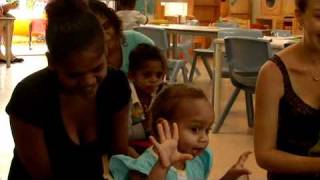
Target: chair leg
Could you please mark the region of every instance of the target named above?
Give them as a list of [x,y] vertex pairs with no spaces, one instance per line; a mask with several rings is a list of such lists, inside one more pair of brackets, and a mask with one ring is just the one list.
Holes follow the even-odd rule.
[[184,83],[188,83],[188,70],[185,64],[181,67],[183,77]]
[[196,69],[197,57],[196,53],[194,56],[194,58],[192,62],[192,66],[190,72],[189,78],[189,82],[192,82],[193,80],[194,73]]
[[246,105],[246,109],[247,115],[248,125],[250,128],[253,127],[254,121],[254,112],[253,101],[253,97],[252,93],[245,91]]
[[205,65],[205,67],[211,80],[213,79],[213,73],[211,68],[209,64],[208,63],[208,59],[205,57],[201,57],[204,65]]
[[[184,56],[188,63],[193,64],[193,61],[188,51],[188,49],[184,48],[181,49],[183,54],[184,54]],[[197,75],[200,75],[200,72],[198,68],[196,66],[195,71]]]
[[31,46],[32,40],[32,22],[30,22],[29,27],[29,42],[28,40],[29,50],[33,49],[32,48]]
[[176,61],[177,62],[172,62],[174,63],[174,67],[169,77],[169,83],[175,83],[177,78],[178,73],[181,67],[180,63]]
[[216,122],[213,130],[213,133],[218,133],[220,129],[223,124],[225,119],[232,107],[232,106],[240,91],[240,88],[236,88],[230,98],[223,112],[219,118],[218,116],[218,119],[217,124]]

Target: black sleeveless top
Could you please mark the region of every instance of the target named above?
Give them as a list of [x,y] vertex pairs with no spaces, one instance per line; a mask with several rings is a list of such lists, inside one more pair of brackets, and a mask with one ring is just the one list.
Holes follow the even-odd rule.
[[[305,103],[295,92],[291,84],[289,75],[284,63],[282,61],[279,56],[275,56],[270,60],[277,65],[280,70],[283,77],[284,89],[284,94],[279,103],[279,112],[278,116],[279,120],[278,124],[277,145],[277,149],[286,152],[302,156],[320,156],[320,109],[316,109]],[[320,180],[320,172],[317,174],[301,175],[291,174],[281,174],[270,172],[268,172],[268,180]]]
[[[108,73],[106,77],[99,87],[97,94],[98,124],[97,132],[98,136],[96,140],[92,142],[76,144],[71,140],[65,129],[60,109],[60,102],[59,95],[60,87],[56,75],[47,68],[45,68],[28,76],[17,85],[7,106],[6,110],[9,115],[14,115],[22,120],[26,123],[43,130],[45,143],[47,147],[51,170],[53,175],[52,179],[64,180],[79,179],[101,180],[103,172],[101,157],[103,153],[113,153],[109,150],[112,145],[114,131],[113,127],[113,117],[115,113],[121,111],[129,102],[131,94],[126,76],[120,71],[112,69],[108,69]],[[24,166],[15,150],[14,155],[11,165],[8,180],[27,180],[32,179],[28,171]]]

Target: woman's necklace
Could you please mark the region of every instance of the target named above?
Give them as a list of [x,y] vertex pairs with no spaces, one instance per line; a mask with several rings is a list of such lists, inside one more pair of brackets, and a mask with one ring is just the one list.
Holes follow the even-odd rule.
[[[311,62],[313,61],[313,63],[310,64],[312,64],[310,69],[311,77],[314,82],[320,82],[320,62],[319,64],[317,58],[316,60],[311,60]],[[305,51],[304,53],[306,55],[307,55]],[[311,56],[310,57],[311,59]]]

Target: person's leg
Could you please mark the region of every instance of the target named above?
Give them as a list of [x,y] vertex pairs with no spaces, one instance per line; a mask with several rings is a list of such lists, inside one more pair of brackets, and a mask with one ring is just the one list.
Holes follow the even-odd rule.
[[[12,46],[12,42],[14,26],[14,21],[11,21],[9,24],[8,22],[6,26],[4,26],[3,31],[3,36],[4,44],[9,44],[7,45]],[[23,60],[23,58],[18,58],[14,56],[12,52],[12,48],[10,48],[10,52],[11,62],[22,62]],[[12,15],[8,14],[5,16],[12,17],[13,17]],[[4,47],[7,48],[9,47]],[[5,33],[6,32],[8,33]],[[6,42],[7,41],[9,42]]]
[[4,62],[5,64],[6,60],[5,59],[5,55],[2,53],[1,46],[4,41],[4,31],[5,33],[4,28],[4,22],[0,22],[0,62]]

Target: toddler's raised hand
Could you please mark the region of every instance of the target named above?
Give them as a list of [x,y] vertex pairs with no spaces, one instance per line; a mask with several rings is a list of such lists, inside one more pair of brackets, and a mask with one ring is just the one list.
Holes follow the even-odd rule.
[[236,180],[240,177],[245,175],[249,175],[251,172],[243,166],[248,158],[248,156],[252,153],[249,151],[245,151],[247,152],[242,153],[239,158],[237,162],[231,167],[221,179],[222,180]]
[[178,144],[179,136],[178,128],[176,123],[173,123],[173,130],[172,132],[167,121],[163,119],[158,123],[157,127],[160,143],[152,136],[150,136],[150,139],[154,145],[158,153],[161,164],[164,168],[168,168],[173,164],[177,162],[189,160],[190,160],[194,157],[190,154],[188,154],[180,153],[177,148],[178,148]]

